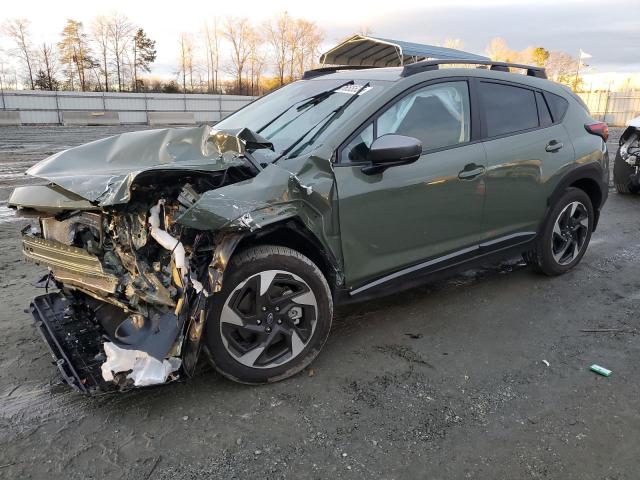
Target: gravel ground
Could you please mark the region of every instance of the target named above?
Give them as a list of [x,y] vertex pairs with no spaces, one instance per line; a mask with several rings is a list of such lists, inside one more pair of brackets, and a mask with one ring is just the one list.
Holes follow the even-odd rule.
[[[3,294],[0,332],[0,478],[124,478],[141,479],[250,478],[515,479],[638,479],[640,389],[638,384],[640,281],[640,197],[623,197],[612,192],[583,263],[560,279],[536,275],[515,261],[470,271],[444,282],[424,286],[394,296],[337,310],[330,339],[312,368],[287,381],[262,387],[239,386],[206,369],[191,382],[96,398],[84,398],[58,383],[56,369],[24,310],[34,293],[31,283],[42,270],[20,260],[17,236],[23,222],[0,215],[0,285]],[[120,131],[106,128],[25,128],[0,128],[0,200],[5,200],[12,187],[26,180],[17,173],[52,151]],[[594,362],[614,370],[610,378],[599,377],[587,369]],[[614,329],[609,332],[588,332],[595,329]]]

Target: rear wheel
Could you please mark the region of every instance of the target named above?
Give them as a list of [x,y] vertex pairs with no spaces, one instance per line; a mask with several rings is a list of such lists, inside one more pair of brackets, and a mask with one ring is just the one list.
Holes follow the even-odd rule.
[[584,191],[576,188],[569,188],[556,203],[550,211],[543,227],[542,236],[539,238],[535,249],[525,255],[526,260],[540,271],[551,276],[563,274],[579,263],[588,246],[593,228],[594,220],[593,206],[589,197]]
[[327,282],[316,265],[298,252],[288,248],[275,246],[258,246],[239,253],[233,257],[227,269],[222,290],[213,297],[206,328],[207,345],[213,365],[223,375],[235,381],[251,384],[269,383],[289,377],[303,369],[316,357],[328,336],[332,319],[332,300]]

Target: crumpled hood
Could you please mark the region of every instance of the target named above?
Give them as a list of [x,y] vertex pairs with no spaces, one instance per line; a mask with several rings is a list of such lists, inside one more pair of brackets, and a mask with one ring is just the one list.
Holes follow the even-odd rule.
[[[129,202],[130,197],[130,186],[140,173],[155,170],[159,172],[164,170],[217,171],[244,163],[236,154],[242,150],[237,137],[224,136],[212,131],[209,126],[188,128],[172,128],[131,132],[125,133],[89,143],[54,154],[27,170],[27,174],[45,179],[59,186],[101,206],[112,205]],[[234,143],[238,144],[236,149]]]

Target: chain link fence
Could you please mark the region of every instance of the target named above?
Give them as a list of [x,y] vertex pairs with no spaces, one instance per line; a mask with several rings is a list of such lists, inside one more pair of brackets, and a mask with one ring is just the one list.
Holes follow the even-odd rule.
[[621,127],[626,125],[628,121],[640,115],[640,91],[636,91],[618,92],[604,91],[582,92],[578,93],[588,107],[593,117],[598,120],[603,121],[614,127]]

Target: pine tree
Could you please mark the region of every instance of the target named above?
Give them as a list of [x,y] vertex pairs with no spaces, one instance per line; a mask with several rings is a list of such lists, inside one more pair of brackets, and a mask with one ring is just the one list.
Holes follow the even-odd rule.
[[142,28],[139,28],[134,36],[133,47],[133,79],[134,83],[133,87],[134,91],[138,91],[139,84],[138,77],[138,69],[150,73],[150,65],[155,61],[156,57],[155,41],[150,39],[146,34]]

